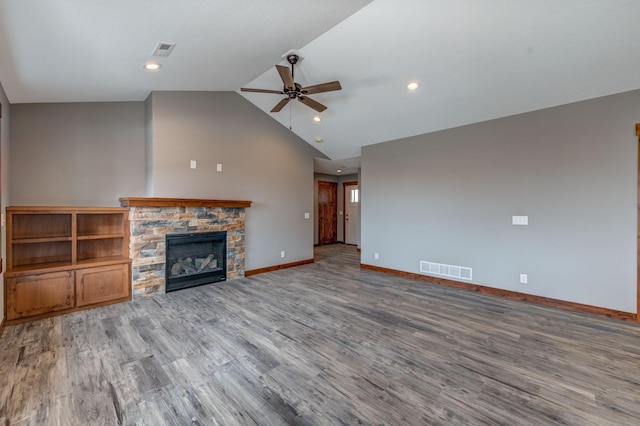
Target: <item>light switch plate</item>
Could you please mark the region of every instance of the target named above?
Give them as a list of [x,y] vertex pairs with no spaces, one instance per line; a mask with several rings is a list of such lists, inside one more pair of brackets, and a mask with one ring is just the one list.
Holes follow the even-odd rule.
[[305,212],[304,214],[304,218],[307,219],[311,218],[310,217],[310,213],[309,212]]
[[192,169],[196,169],[197,165],[197,164],[196,160],[190,160],[190,168]]
[[218,163],[216,167],[217,172],[222,172],[222,164]]
[[512,216],[512,224],[515,225],[528,225],[528,216]]

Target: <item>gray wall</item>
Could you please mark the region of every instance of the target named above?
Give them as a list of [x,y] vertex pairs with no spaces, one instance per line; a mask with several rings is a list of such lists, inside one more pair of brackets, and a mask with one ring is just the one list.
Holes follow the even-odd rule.
[[[152,169],[153,196],[248,200],[254,204],[246,210],[246,270],[255,269],[313,258],[313,219],[304,219],[304,212],[313,212],[313,157],[323,155],[235,92],[154,92],[151,97],[153,150]],[[197,169],[190,169],[190,160],[197,160]],[[216,172],[216,164],[222,164],[223,172]],[[285,258],[279,257],[282,250],[287,254]]]
[[119,206],[119,196],[141,196],[145,194],[145,110],[143,102],[114,102],[109,103],[23,104],[12,105],[11,124],[11,139],[10,200],[12,205],[62,205]]
[[[4,216],[6,206],[8,205],[9,181],[8,177],[9,171],[9,153],[10,131],[10,106],[5,93],[0,84],[0,104],[2,104],[2,116],[0,120],[0,159],[1,163],[0,190],[0,211]],[[3,265],[3,271],[6,270],[6,227],[3,223],[1,227],[0,238],[1,254]],[[0,291],[0,323],[4,318],[4,291]],[[4,283],[4,274],[0,274],[0,282]]]
[[[637,144],[634,124],[640,121],[640,90],[425,135],[364,147],[362,153],[362,263],[417,273],[420,260],[473,267],[473,282],[482,285],[636,313]],[[512,226],[511,215],[529,215],[529,226]],[[528,273],[529,284],[519,284],[519,273]],[[374,252],[380,252],[380,260],[374,260]]]
[[[253,201],[253,206],[246,211],[246,269],[254,269],[313,258],[313,219],[304,219],[304,212],[313,212],[313,157],[323,155],[234,92],[155,92],[144,102],[43,104],[18,104],[11,107],[11,160],[9,196],[12,205],[58,205],[117,206],[121,196],[185,197],[223,199],[244,199]],[[197,159],[197,169],[190,169],[188,162]],[[217,162],[223,164],[223,173],[215,172]],[[286,258],[280,258],[280,250],[286,251]]]

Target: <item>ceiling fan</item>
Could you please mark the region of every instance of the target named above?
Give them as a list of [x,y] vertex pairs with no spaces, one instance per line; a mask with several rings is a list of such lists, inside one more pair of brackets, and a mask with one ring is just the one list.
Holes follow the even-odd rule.
[[291,71],[286,66],[276,65],[276,68],[282,80],[284,85],[282,90],[274,90],[247,88],[241,88],[240,91],[248,92],[282,94],[287,96],[275,105],[271,112],[278,112],[282,110],[284,106],[294,99],[296,99],[305,105],[319,112],[323,112],[327,107],[307,96],[308,95],[340,90],[342,89],[339,81],[330,82],[304,87],[294,81],[294,66],[300,59],[298,55],[294,54],[287,55],[287,60],[291,65]]

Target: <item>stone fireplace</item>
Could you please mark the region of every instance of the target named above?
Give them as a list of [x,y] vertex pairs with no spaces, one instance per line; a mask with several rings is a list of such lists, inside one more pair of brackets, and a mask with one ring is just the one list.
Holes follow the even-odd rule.
[[129,207],[130,237],[130,256],[132,260],[132,294],[134,298],[166,292],[166,234],[177,234],[219,231],[226,231],[226,280],[244,276],[245,242],[245,208],[250,207],[251,201],[157,198],[138,198],[128,197],[119,199],[123,207]]

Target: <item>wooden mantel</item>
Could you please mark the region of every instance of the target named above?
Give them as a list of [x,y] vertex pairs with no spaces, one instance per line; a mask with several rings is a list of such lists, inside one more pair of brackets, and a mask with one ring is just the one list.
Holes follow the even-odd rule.
[[247,208],[251,206],[251,201],[241,200],[225,200],[203,199],[177,198],[140,197],[124,197],[119,199],[122,207],[211,207],[234,208]]

